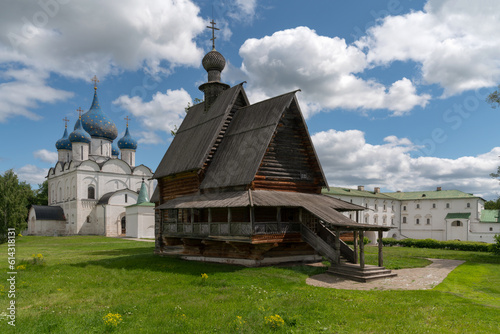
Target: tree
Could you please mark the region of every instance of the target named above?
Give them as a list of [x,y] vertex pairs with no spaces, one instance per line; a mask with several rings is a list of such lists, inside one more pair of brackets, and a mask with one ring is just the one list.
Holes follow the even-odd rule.
[[38,189],[32,191],[32,194],[28,200],[29,202],[28,206],[35,205],[48,205],[48,182],[46,179],[43,183],[38,185]]
[[491,104],[492,108],[498,108],[496,107],[500,106],[500,85],[499,85],[497,90],[496,90],[488,95],[486,101]]
[[500,197],[495,200],[486,201],[484,207],[484,209],[489,210],[500,210]]
[[0,243],[5,242],[7,237],[8,228],[15,228],[16,234],[18,234],[27,228],[27,220],[29,199],[33,194],[30,185],[24,182],[20,182],[16,174],[10,169],[0,176]]

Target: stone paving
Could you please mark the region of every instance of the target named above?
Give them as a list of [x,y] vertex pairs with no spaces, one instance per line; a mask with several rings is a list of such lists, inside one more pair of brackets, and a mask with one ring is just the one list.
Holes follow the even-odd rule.
[[306,283],[313,286],[341,289],[360,290],[420,290],[431,289],[443,281],[450,272],[466,261],[439,259],[430,259],[433,263],[425,267],[408,269],[392,270],[398,275],[395,277],[371,281],[372,282],[362,283],[333,276],[325,273],[313,276],[307,279]]

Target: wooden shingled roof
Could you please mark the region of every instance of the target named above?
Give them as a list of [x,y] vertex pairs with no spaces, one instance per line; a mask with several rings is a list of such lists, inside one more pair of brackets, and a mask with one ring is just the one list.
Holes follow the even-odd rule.
[[200,187],[201,189],[214,188],[243,185],[249,184],[253,180],[274,133],[284,112],[295,100],[295,92],[291,92],[286,94],[279,96],[239,109],[235,115],[211,164]]
[[220,94],[208,111],[205,112],[204,103],[197,104],[190,108],[175,137],[154,174],[152,177],[157,179],[166,176],[186,171],[201,169],[206,161],[208,155],[214,144],[227,117],[234,105],[238,97],[244,100],[244,103],[249,104],[241,84],[228,89]]
[[187,209],[194,208],[198,209],[209,208],[240,207],[301,207],[307,210],[325,222],[337,227],[353,229],[376,230],[389,230],[391,227],[377,226],[357,223],[339,212],[346,211],[364,211],[364,207],[343,201],[326,195],[289,192],[258,190],[249,190],[247,191],[241,191],[199,194],[195,194],[176,198],[161,205],[156,209]]

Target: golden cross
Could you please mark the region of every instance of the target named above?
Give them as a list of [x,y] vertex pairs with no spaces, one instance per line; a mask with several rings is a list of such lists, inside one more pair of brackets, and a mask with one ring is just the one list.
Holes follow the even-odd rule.
[[213,26],[207,26],[207,28],[212,29],[212,38],[209,40],[212,40],[213,44],[212,46],[215,51],[215,38],[216,40],[215,34],[215,30],[220,30],[220,29],[215,27],[215,23],[216,24],[212,18],[212,21],[209,23]]
[[63,120],[65,123],[65,128],[67,128],[67,124],[69,121],[69,120],[66,116]]
[[127,115],[124,119],[126,120],[126,125],[128,128],[128,124],[129,120],[131,120]]
[[81,119],[81,115],[83,111],[81,108],[80,106],[78,109],[75,110],[79,112],[79,119]]
[[97,83],[100,82],[95,74],[94,76],[91,80],[93,83],[94,81],[94,87],[96,90],[97,86]]

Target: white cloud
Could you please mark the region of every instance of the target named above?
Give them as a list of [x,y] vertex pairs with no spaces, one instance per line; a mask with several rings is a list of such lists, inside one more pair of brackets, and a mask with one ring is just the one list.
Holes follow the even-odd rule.
[[354,45],[347,45],[343,38],[320,36],[315,31],[305,27],[296,28],[280,31],[260,39],[247,39],[240,49],[240,55],[243,59],[242,69],[249,78],[248,90],[251,99],[272,96],[296,89],[301,89],[303,93],[301,96],[304,113],[308,116],[322,109],[344,108],[349,109],[388,109],[395,115],[402,115],[417,106],[425,106],[431,97],[426,94],[418,95],[415,87],[409,79],[403,78],[395,82],[388,87],[372,79],[365,80],[356,75],[367,69],[368,64],[365,54]]
[[[170,135],[170,132],[180,125],[185,115],[185,108],[192,100],[190,96],[184,89],[178,90],[169,90],[165,93],[157,92],[149,102],[144,102],[141,98],[136,96],[132,97],[123,94],[112,103],[130,112],[137,117],[145,128],[151,131],[164,131]],[[160,139],[157,134],[151,134],[148,135],[142,134],[142,142],[149,143],[158,143]]]
[[205,30],[206,22],[200,15],[200,8],[189,0],[168,1],[158,0],[141,1],[131,0],[88,0],[84,1],[52,0],[43,1],[29,0],[27,1],[9,1],[3,5],[0,14],[0,66],[11,70],[4,71],[4,82],[0,84],[0,122],[4,122],[7,118],[19,115],[33,119],[41,118],[32,110],[42,103],[51,103],[71,97],[71,93],[51,88],[46,82],[51,74],[72,78],[89,80],[95,73],[102,79],[111,74],[126,70],[136,70],[141,69],[151,74],[168,73],[177,66],[199,66],[204,51],[195,44],[195,38]]
[[104,2],[97,0],[88,0],[84,2],[55,0],[50,3],[58,5],[48,8],[41,5],[46,1],[11,1],[0,13],[0,27],[5,33],[0,36],[0,62],[16,61],[38,69],[87,80],[96,73],[102,76],[121,68],[135,70],[144,66],[155,69],[163,59],[169,62],[170,66],[181,65],[198,66],[203,53],[196,45],[193,39],[205,29],[206,22],[199,16],[199,8],[189,0],[170,1],[154,0],[143,2],[132,0],[111,0]]
[[490,173],[495,172],[499,163],[500,147],[494,148],[489,152],[476,156],[462,157],[455,159],[446,159],[435,157],[423,157],[413,158],[409,153],[419,148],[408,139],[389,136],[384,139],[385,143],[380,145],[373,145],[366,143],[364,133],[358,130],[338,131],[331,130],[313,134],[312,139],[330,185],[337,186],[355,187],[359,185],[365,185],[367,189],[376,187],[380,187],[389,191],[412,191],[434,189],[439,185],[446,189],[455,189],[490,198],[497,197],[500,189],[498,181],[489,177]]
[[53,103],[64,100],[72,96],[73,93],[52,88],[47,86],[45,81],[49,76],[40,72],[28,69],[23,69],[15,70],[11,69],[3,72],[1,75],[7,81],[0,84],[0,123],[5,122],[8,118],[20,115],[24,116],[30,119],[38,119],[41,117],[31,110],[37,108],[40,103]]
[[359,47],[367,49],[367,61],[373,65],[386,65],[394,61],[413,61],[421,64],[421,74],[426,84],[438,84],[443,87],[445,96],[457,94],[467,90],[493,86],[500,81],[500,64],[497,57],[500,52],[500,22],[497,17],[500,10],[500,2],[493,0],[472,1],[462,0],[429,0],[422,11],[416,11],[408,14],[396,16],[388,16],[367,31],[367,36],[363,37],[356,43]]
[[35,158],[44,162],[50,163],[54,163],[58,161],[58,153],[56,152],[52,152],[45,149],[41,149],[34,152],[33,151],[33,155]]
[[20,180],[26,182],[30,184],[40,184],[44,182],[48,172],[48,169],[44,168],[40,168],[34,165],[29,164],[14,170]]

